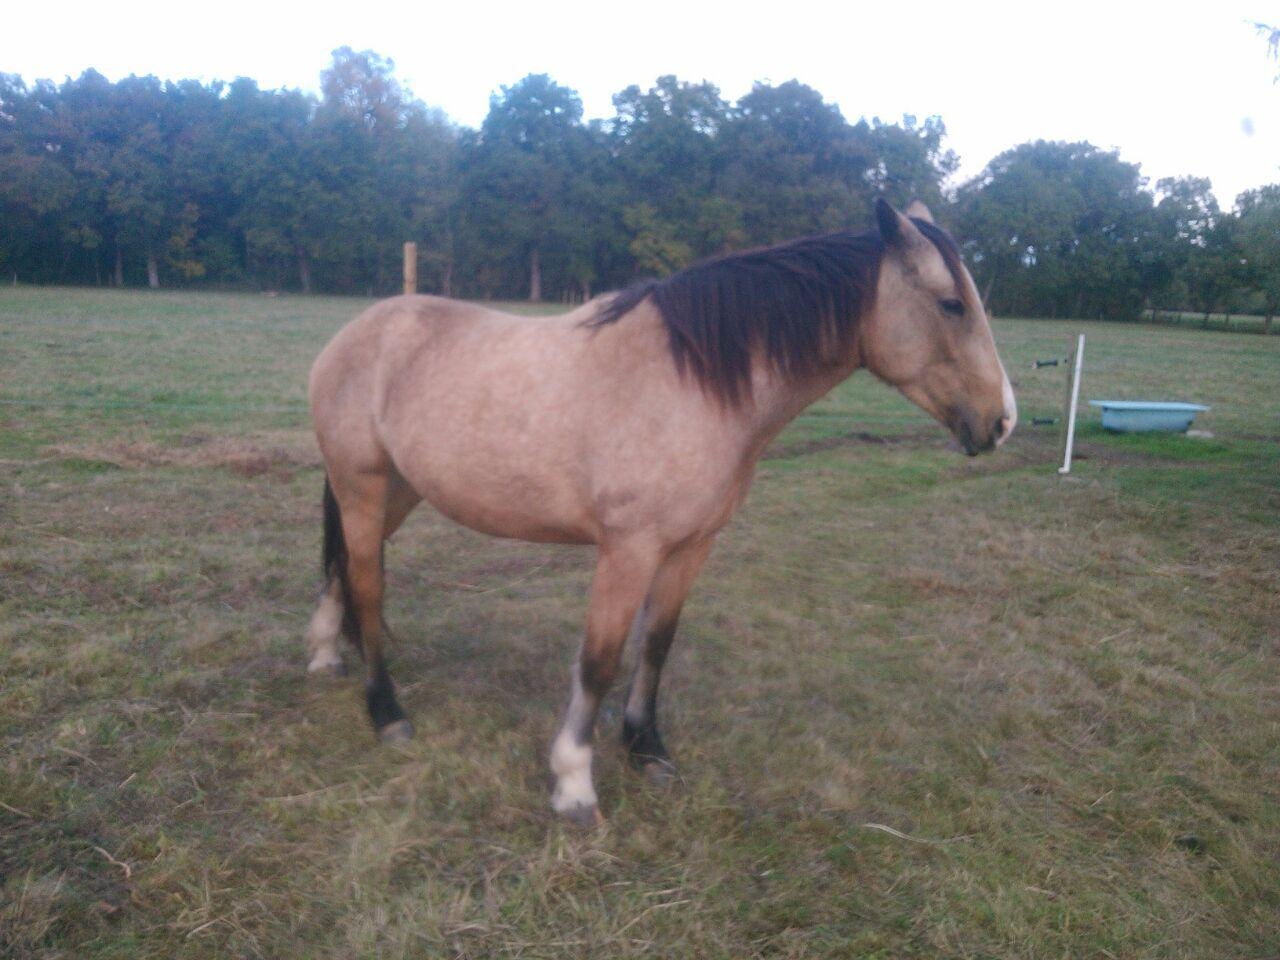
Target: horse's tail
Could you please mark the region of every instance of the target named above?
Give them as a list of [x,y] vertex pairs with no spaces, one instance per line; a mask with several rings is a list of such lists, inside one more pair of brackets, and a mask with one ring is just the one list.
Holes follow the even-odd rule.
[[341,593],[343,613],[342,631],[357,648],[361,647],[358,621],[355,617],[348,577],[348,552],[342,525],[341,510],[335,496],[329,479],[326,474],[323,493],[323,534],[322,563],[324,575],[330,580],[337,579]]
[[326,474],[323,492],[323,537],[322,560],[323,573],[329,577],[338,577],[345,581],[346,571],[347,550],[341,522],[341,512]]

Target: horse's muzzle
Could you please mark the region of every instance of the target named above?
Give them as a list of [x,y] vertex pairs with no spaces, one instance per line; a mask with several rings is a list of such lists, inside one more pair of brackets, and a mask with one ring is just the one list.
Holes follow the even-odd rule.
[[956,417],[953,431],[963,451],[969,456],[973,456],[994,450],[1008,435],[1012,428],[1012,418],[1004,415],[1000,416],[988,427],[975,429],[975,419],[962,414]]

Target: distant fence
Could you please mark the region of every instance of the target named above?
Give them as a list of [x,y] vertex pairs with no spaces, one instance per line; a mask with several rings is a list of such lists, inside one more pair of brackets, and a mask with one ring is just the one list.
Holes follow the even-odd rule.
[[1240,314],[1212,313],[1208,315],[1183,311],[1170,311],[1150,309],[1145,311],[1142,316],[1143,321],[1163,325],[1188,327],[1240,333],[1269,334],[1280,333],[1280,325],[1268,322],[1266,317],[1256,315]]
[[993,314],[998,319],[1003,318],[1036,321],[1117,324],[1143,324],[1248,334],[1280,334],[1280,323],[1268,323],[1266,318],[1260,315],[1212,313],[1207,318],[1201,313],[1146,309],[1136,317],[1121,318],[1111,317],[1092,318],[1078,317],[1042,316],[1028,313],[1006,312]]

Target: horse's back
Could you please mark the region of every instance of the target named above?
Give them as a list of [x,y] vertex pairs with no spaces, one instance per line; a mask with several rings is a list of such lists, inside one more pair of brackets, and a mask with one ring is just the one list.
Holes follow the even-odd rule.
[[573,467],[580,458],[572,442],[579,425],[563,421],[570,416],[571,370],[585,333],[574,317],[521,317],[467,303],[429,296],[396,297],[373,305],[340,331],[318,357],[311,376],[311,402],[325,462],[355,460],[374,469],[395,468],[422,497],[461,523],[490,533],[534,539],[593,540],[581,486]]
[[560,318],[524,318],[469,303],[425,294],[388,298],[372,305],[339,330],[314,361],[310,377],[310,394],[313,412],[339,404],[372,404],[385,399],[387,389],[401,389],[405,373],[416,369],[426,380],[416,385],[423,386],[456,376],[460,380],[474,380],[480,364],[521,328],[536,326],[542,331],[552,328]]
[[595,329],[588,324],[594,306],[551,317],[521,317],[441,297],[398,297],[376,304],[341,331],[319,357],[312,374],[312,401],[326,462],[331,451],[397,470],[423,498],[460,523],[491,534],[533,540],[598,543],[613,532],[664,521],[682,538],[683,514],[706,516],[702,499],[723,500],[729,491],[714,489],[734,482],[733,446],[711,406],[675,369],[660,321],[643,311],[621,323]]

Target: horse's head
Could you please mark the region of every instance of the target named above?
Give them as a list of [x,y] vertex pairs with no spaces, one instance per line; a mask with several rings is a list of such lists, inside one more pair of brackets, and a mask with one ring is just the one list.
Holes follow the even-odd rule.
[[905,216],[881,199],[877,204],[878,227],[885,245],[874,308],[866,319],[862,340],[863,361],[874,374],[891,384],[952,431],[968,455],[993,449],[1010,435],[1017,418],[1013,392],[994,345],[986,312],[973,282],[951,238],[935,225],[923,204],[913,203]]

